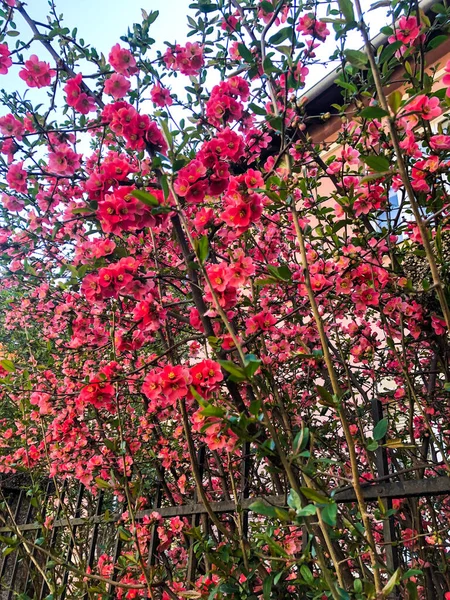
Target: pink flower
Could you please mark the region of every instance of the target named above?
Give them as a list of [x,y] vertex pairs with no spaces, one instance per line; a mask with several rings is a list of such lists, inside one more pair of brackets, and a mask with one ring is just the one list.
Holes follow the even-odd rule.
[[118,73],[114,73],[111,77],[106,80],[104,88],[105,93],[114,97],[116,100],[124,97],[127,93],[131,87],[131,83],[122,75]]
[[408,45],[415,41],[420,33],[420,26],[416,17],[412,16],[410,17],[402,16],[400,19],[396,28],[395,35],[389,37],[389,42],[393,43],[396,41],[401,41],[404,45]]
[[300,18],[296,30],[300,32],[304,35],[310,35],[322,40],[323,42],[330,32],[324,22],[318,21],[312,13],[301,16]]
[[177,400],[187,396],[188,392],[188,386],[191,382],[191,377],[188,370],[181,366],[166,365],[160,374],[162,390],[162,394],[166,397],[170,404],[175,404]]
[[14,196],[8,196],[7,194],[3,194],[1,200],[5,208],[10,211],[17,212],[23,210],[24,206],[24,202]]
[[41,88],[50,85],[52,78],[56,75],[56,71],[51,69],[49,64],[44,61],[40,61],[36,55],[32,55],[29,60],[25,61],[25,66],[19,73],[20,78],[26,82],[29,87],[34,88]]
[[156,84],[152,89],[150,93],[152,102],[158,106],[162,107],[167,106],[172,106],[173,100],[170,95],[170,91],[168,89],[164,88],[159,84]]
[[220,292],[224,292],[231,278],[231,274],[229,269],[225,262],[221,262],[223,263],[208,265],[207,268],[207,273],[212,286],[215,291]]
[[6,177],[7,182],[11,188],[19,192],[27,192],[27,172],[23,168],[23,161],[17,163],[11,164],[8,170]]
[[369,306],[379,306],[379,293],[375,289],[363,284],[359,289],[352,294],[352,299],[355,303],[356,309],[359,311],[363,311]]
[[424,94],[418,96],[409,103],[406,108],[409,112],[419,112],[421,117],[425,120],[430,121],[442,114],[442,110],[440,107],[440,103],[439,98],[435,97],[430,98]]
[[219,383],[223,380],[223,375],[219,364],[209,359],[205,359],[205,360],[195,365],[190,369],[190,373],[192,380],[192,384],[203,397],[208,397],[209,394],[217,388]]
[[12,63],[12,61],[10,57],[10,52],[7,44],[0,44],[0,74],[7,74],[9,67],[11,67]]
[[138,69],[136,65],[136,61],[134,57],[130,51],[121,47],[118,43],[111,50],[108,58],[111,65],[117,73],[129,77],[134,74],[137,73]]
[[62,144],[55,148],[53,152],[49,152],[49,160],[48,167],[49,171],[58,175],[71,176],[81,167],[81,156],[75,152],[67,145]]
[[446,94],[449,98],[450,96],[450,59],[446,64],[445,69],[445,73],[446,73],[443,78],[442,81],[444,85],[448,86],[447,89]]
[[173,48],[168,48],[163,57],[165,63],[168,68],[179,71],[183,74],[189,76],[198,74],[204,63],[203,54],[203,47],[197,43],[192,43],[188,42],[184,48],[178,44]]
[[7,136],[12,136],[18,140],[21,141],[24,128],[23,123],[11,114],[8,114],[0,118],[0,131],[2,135]]
[[444,135],[440,134],[442,135],[435,135],[431,137],[429,141],[430,145],[433,150],[450,150],[450,136],[448,135]]

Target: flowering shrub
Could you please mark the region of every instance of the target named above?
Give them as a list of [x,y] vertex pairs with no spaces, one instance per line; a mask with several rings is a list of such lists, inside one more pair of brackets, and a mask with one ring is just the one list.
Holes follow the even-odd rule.
[[[24,4],[10,0],[1,9],[0,74],[5,75],[0,122],[0,304],[0,472],[5,479],[24,472],[42,532],[35,544],[14,524],[14,513],[3,490],[0,517],[12,532],[0,538],[6,554],[20,550],[37,570],[18,597],[33,598],[44,588],[49,598],[217,598],[254,599],[445,598],[449,588],[449,495],[409,497],[425,478],[446,482],[450,465],[449,272],[450,63],[444,50],[450,15],[444,4],[425,12],[409,2],[374,5],[388,16],[378,48],[373,46],[358,0],[324,4],[296,1],[203,0],[191,6],[189,41],[153,50],[156,12],[147,13],[104,57],[63,26],[52,9],[47,25],[33,20]],[[54,519],[77,516],[88,507],[73,508],[79,482],[116,520],[112,526],[117,545],[106,536],[95,556],[86,559],[85,540],[76,532],[60,554],[55,550]],[[326,49],[339,64],[327,93],[334,96],[326,106],[316,92],[303,90]],[[202,502],[203,515],[163,517],[163,509]],[[392,481],[410,491],[396,497],[366,486]],[[56,489],[54,506],[44,495],[49,479]],[[16,92],[15,76],[33,92]]]

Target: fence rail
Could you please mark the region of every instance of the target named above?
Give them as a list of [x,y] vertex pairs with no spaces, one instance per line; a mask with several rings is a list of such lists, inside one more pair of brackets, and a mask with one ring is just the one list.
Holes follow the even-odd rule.
[[[116,524],[120,518],[119,512],[106,512],[108,503],[105,492],[101,491],[95,499],[90,497],[84,486],[80,485],[75,497],[67,501],[67,484],[59,496],[52,525],[48,547],[52,553],[58,552],[60,557],[69,564],[75,560],[91,568],[101,552],[107,549],[115,559],[119,558],[122,544]],[[5,525],[0,527],[1,547],[6,551],[0,561],[0,600],[11,600],[18,594],[24,594],[23,598],[42,600],[48,595],[47,586],[40,576],[33,559],[44,565],[47,558],[35,544],[43,524],[36,519],[36,511],[23,489],[4,489],[3,493],[13,510],[15,525],[11,522],[10,516],[3,511],[2,518]],[[450,477],[443,476],[430,479],[395,481],[363,485],[363,493],[366,501],[389,500],[396,498],[426,497],[450,494]],[[151,509],[142,510],[135,515],[138,522],[156,510],[164,520],[174,517],[190,517],[192,527],[198,526],[202,518],[204,527],[208,519],[206,507],[202,502],[195,502],[173,506],[160,506],[162,494],[158,488]],[[251,504],[257,500],[276,507],[287,506],[287,494],[247,497],[241,495],[237,502],[230,500],[211,502],[210,507],[215,514],[232,514],[238,510],[247,514]],[[6,549],[5,536],[18,534],[28,539],[33,548],[31,558],[18,549],[10,552]],[[149,567],[164,559],[158,551],[158,536],[153,525],[149,547],[148,563]],[[352,503],[356,500],[353,488],[336,489],[333,496],[338,504]],[[61,584],[61,600],[71,597],[69,592],[71,572],[67,568],[58,574]],[[193,550],[192,540],[190,544],[187,571],[187,578],[192,581],[199,566]],[[52,498],[55,499],[54,490],[49,482],[45,494],[47,515]],[[73,518],[60,518],[63,503],[67,503],[66,510],[72,511]],[[113,593],[114,586],[110,585],[109,594]],[[83,550],[75,546],[79,541]]]

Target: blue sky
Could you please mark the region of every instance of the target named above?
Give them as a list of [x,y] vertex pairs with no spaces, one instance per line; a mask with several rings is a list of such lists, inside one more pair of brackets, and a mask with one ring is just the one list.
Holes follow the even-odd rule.
[[[57,12],[63,15],[66,26],[72,28],[77,26],[80,36],[106,54],[113,45],[118,42],[120,37],[132,23],[141,21],[141,7],[147,11],[159,9],[160,15],[153,27],[154,37],[161,45],[165,39],[172,41],[177,40],[183,41],[187,33],[186,18],[188,7],[192,0],[56,0]],[[27,10],[34,18],[43,20],[48,10],[48,0],[32,0],[28,3]]]
[[[141,7],[147,11],[158,10],[160,14],[153,26],[151,32],[157,43],[158,48],[163,49],[165,40],[184,43],[188,31],[186,15],[190,12],[189,5],[194,0],[56,0],[57,12],[64,15],[64,24],[71,29],[78,27],[79,36],[102,52],[107,56],[111,47],[120,40],[120,36],[126,33],[127,28],[135,22],[141,22]],[[31,16],[36,19],[44,21],[48,10],[48,0],[30,0],[27,9]],[[327,68],[314,66],[306,83],[308,88],[326,74]],[[384,19],[379,10],[369,13],[369,21],[375,22],[378,28]],[[362,42],[359,35],[352,32],[348,39],[352,47],[357,48],[361,46]],[[25,31],[25,26],[18,16],[16,20],[20,30]],[[363,7],[368,7],[374,0],[362,0]]]
[[[128,28],[135,22],[142,22],[141,9],[144,8],[147,12],[158,10],[160,14],[152,26],[151,34],[157,42],[153,49],[165,49],[164,41],[185,43],[187,31],[187,14],[192,13],[188,6],[193,0],[55,0],[57,13],[63,15],[63,24],[71,29],[77,27],[79,36],[107,57],[112,46],[120,41],[120,36],[126,34]],[[49,9],[48,0],[28,0],[27,10],[34,19],[44,22]],[[8,75],[0,78],[0,86],[10,90],[15,89],[23,93],[27,87],[17,76],[19,68],[13,68]],[[311,66],[306,82],[306,90],[323,78],[333,66],[328,62],[324,64]],[[375,23],[377,28],[374,34],[378,32],[380,26],[385,22],[384,9],[368,13],[369,22]],[[335,43],[331,34],[326,44],[318,52],[318,56],[325,61],[333,49]],[[29,39],[29,28],[18,14],[15,19],[22,40]],[[35,42],[30,53],[35,52],[41,58],[54,62],[40,43]],[[362,42],[359,33],[350,32],[348,47],[361,48]],[[46,102],[46,90],[28,90],[27,95],[33,101],[38,101],[39,96]],[[187,77],[171,81],[173,90],[179,92],[187,82]],[[363,7],[369,7],[373,0],[362,0]],[[5,113],[5,107],[0,107],[0,114]],[[7,40],[12,47],[14,43],[12,38]]]

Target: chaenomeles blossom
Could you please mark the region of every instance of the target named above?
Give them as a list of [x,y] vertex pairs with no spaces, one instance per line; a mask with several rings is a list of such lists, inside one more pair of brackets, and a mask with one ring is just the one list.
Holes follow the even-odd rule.
[[126,77],[129,77],[139,71],[136,65],[136,61],[134,57],[130,51],[121,47],[120,44],[116,44],[111,50],[108,58],[109,62],[116,72]]
[[450,150],[450,136],[448,135],[438,134],[440,135],[435,135],[431,137],[429,141],[430,147],[434,150]]
[[10,52],[7,44],[0,44],[0,74],[7,74],[8,70],[11,66],[12,64],[12,60],[10,57]]
[[450,96],[450,60],[446,62],[445,70],[445,74],[442,80],[442,83],[447,86],[446,94],[449,98]]
[[27,192],[27,172],[23,168],[23,161],[10,165],[6,176],[6,180],[9,186],[14,190],[21,192]]
[[442,114],[442,110],[440,107],[440,102],[439,98],[435,97],[428,97],[427,95],[421,94],[415,98],[405,106],[405,110],[409,113],[410,112],[418,112],[423,119],[429,121],[433,120]]
[[159,84],[156,84],[151,90],[150,95],[151,93],[151,98],[152,102],[158,106],[162,107],[166,106],[170,106],[173,104],[173,100],[168,89],[164,88]]
[[203,50],[203,46],[197,43],[187,42],[185,47],[183,47],[178,44],[172,48],[168,48],[163,57],[165,63],[167,67],[180,72],[185,75],[190,76],[196,76],[204,65]]
[[24,126],[22,122],[11,114],[8,114],[0,118],[0,133],[4,136],[10,136],[14,137],[18,141],[22,140],[22,135],[24,131]]
[[325,22],[316,19],[314,15],[312,14],[307,14],[300,17],[296,30],[300,32],[304,35],[310,35],[322,41],[330,34]]
[[82,114],[87,114],[96,110],[96,106],[94,98],[82,91],[82,76],[80,73],[67,81],[64,90],[66,93],[66,102],[71,107]]
[[112,96],[117,100],[124,97],[127,93],[131,87],[131,83],[122,75],[118,73],[114,73],[111,77],[106,80],[104,88],[105,93]]
[[418,17],[412,16],[410,17],[402,16],[396,26],[395,34],[388,38],[389,43],[394,43],[397,41],[401,41],[405,45],[409,45],[413,43],[417,38],[420,34],[420,23],[417,18]]
[[29,87],[34,88],[40,88],[48,86],[51,84],[51,79],[56,75],[56,71],[50,68],[50,64],[44,61],[40,61],[36,55],[32,55],[29,60],[25,61],[25,66],[19,73],[20,78],[26,82]]
[[1,202],[6,209],[13,212],[19,212],[24,209],[25,204],[22,200],[17,198],[14,196],[10,196],[4,193],[1,198]]
[[74,175],[75,171],[79,169],[81,165],[81,160],[82,156],[73,151],[69,146],[62,144],[54,148],[53,152],[49,152],[49,157],[48,168],[50,172],[58,175],[69,176]]

